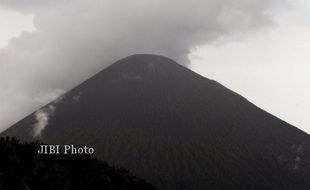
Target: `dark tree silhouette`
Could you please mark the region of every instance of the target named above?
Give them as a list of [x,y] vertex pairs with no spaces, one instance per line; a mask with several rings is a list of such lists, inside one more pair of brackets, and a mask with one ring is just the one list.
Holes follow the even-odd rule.
[[0,139],[0,189],[5,189],[12,190],[16,189],[27,190],[37,190],[47,189],[56,190],[61,189],[65,190],[74,189],[81,189],[89,190],[93,189],[124,190],[153,190],[155,188],[126,169],[111,166],[94,158],[89,155],[66,155],[62,154],[54,155],[42,155],[36,154],[40,144],[38,142],[26,143],[21,143],[15,138],[4,137]]

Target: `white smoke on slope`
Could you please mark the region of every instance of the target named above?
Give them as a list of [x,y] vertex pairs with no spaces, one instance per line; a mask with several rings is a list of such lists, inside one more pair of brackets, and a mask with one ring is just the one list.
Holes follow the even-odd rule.
[[44,109],[39,110],[35,113],[36,121],[33,128],[33,136],[34,138],[41,137],[44,130],[47,126],[49,123],[50,115],[51,117],[54,113],[56,109],[56,107],[52,105],[50,105],[46,108],[42,108]]

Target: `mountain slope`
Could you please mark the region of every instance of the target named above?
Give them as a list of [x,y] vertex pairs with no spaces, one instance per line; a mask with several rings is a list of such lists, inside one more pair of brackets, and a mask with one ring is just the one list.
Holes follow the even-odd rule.
[[161,56],[151,55],[134,55],[118,61],[109,67],[65,94],[62,98],[55,101],[17,123],[2,134],[18,137],[27,140],[32,140],[34,135],[34,128],[38,126],[38,115],[42,112],[50,116],[48,125],[39,136],[45,143],[64,144],[86,145],[95,148],[96,154],[100,159],[131,169],[161,189],[261,189],[296,189],[301,190],[310,188],[310,139],[309,135],[267,113],[249,102],[245,99],[214,81],[204,78],[169,59]]

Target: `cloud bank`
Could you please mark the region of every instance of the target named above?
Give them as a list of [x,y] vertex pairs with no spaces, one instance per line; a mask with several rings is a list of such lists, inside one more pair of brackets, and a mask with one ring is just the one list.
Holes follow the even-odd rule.
[[187,55],[195,48],[223,37],[259,30],[273,25],[272,13],[274,8],[278,6],[281,0],[195,0],[191,1],[181,0],[155,0],[151,1],[139,0],[124,1],[118,0],[94,0],[90,1],[82,0],[67,1],[63,0],[30,0],[26,1],[4,0],[0,2],[0,8],[34,15],[35,31],[22,33],[19,37],[11,40],[6,48],[0,50],[0,104],[0,114],[6,116],[0,119],[0,131],[18,120],[51,99],[46,97],[56,98],[57,90],[67,90],[119,59],[132,54],[141,53],[151,53],[164,55],[176,60],[182,64],[188,64]]

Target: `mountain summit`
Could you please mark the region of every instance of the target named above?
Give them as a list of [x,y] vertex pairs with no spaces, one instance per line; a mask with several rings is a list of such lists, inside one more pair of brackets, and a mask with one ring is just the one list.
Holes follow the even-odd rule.
[[49,144],[72,144],[93,147],[97,157],[112,164],[116,164],[134,171],[160,189],[191,190],[211,189],[250,190],[280,189],[285,190],[310,190],[310,139],[309,135],[260,109],[239,95],[221,85],[215,81],[207,79],[165,57],[154,55],[133,55],[118,61],[68,92],[61,97],[20,121],[5,131],[1,135],[15,136],[25,140],[40,139]]

